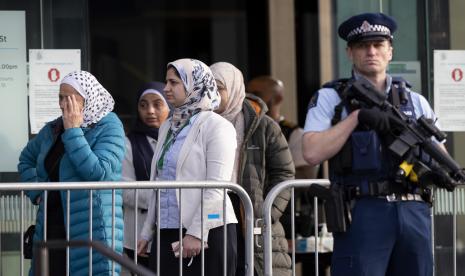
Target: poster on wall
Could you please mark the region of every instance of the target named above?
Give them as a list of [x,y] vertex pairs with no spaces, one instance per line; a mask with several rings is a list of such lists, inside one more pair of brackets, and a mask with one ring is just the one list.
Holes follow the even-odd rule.
[[441,130],[446,131],[465,131],[465,118],[464,114],[465,106],[465,50],[434,50],[434,109],[441,125]]
[[0,172],[13,172],[17,171],[18,158],[22,149],[26,144],[28,140],[27,99],[26,37],[25,11],[0,11],[0,119]]
[[62,115],[58,102],[59,86],[62,79],[69,73],[76,70],[80,70],[81,66],[81,54],[79,49],[31,49],[29,52],[29,114],[31,133],[35,134],[48,122]]

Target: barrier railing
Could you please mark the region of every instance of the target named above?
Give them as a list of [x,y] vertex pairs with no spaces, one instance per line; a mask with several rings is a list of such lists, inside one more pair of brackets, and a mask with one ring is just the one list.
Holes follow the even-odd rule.
[[[264,227],[264,270],[265,276],[272,276],[272,241],[271,224],[272,226],[271,212],[272,206],[275,199],[283,190],[291,188],[291,201],[288,203],[291,204],[291,222],[292,240],[295,241],[294,200],[294,188],[302,188],[309,187],[314,184],[318,184],[324,186],[329,186],[330,182],[326,179],[303,179],[299,180],[291,180],[285,181],[274,187],[268,194],[263,205]],[[318,258],[318,222],[317,220],[318,216],[317,197],[314,198],[315,238],[315,275],[319,275]],[[295,275],[295,242],[292,242],[292,275]]]
[[[458,231],[458,228],[464,226],[463,221],[463,215],[465,215],[465,185],[458,185],[454,191],[450,192],[444,189],[435,188],[433,191],[434,197],[434,202],[432,210],[432,238],[433,256],[435,261],[433,275],[454,275],[452,276],[462,275],[465,268],[462,262],[458,262],[458,258],[463,260],[463,256],[464,252],[463,247],[463,232]],[[436,237],[441,235],[453,238],[452,239],[451,244],[442,244],[446,241],[437,241]],[[445,254],[451,256],[452,260],[445,258]],[[457,216],[462,216],[462,220],[458,220]],[[444,233],[445,230],[451,230],[450,232]],[[453,225],[449,229],[449,222]],[[451,221],[445,218],[451,217]],[[461,256],[457,256],[459,252]],[[447,221],[448,223],[443,223]]]
[[[248,195],[244,189],[238,185],[230,182],[210,181],[160,181],[152,182],[148,181],[138,182],[66,182],[54,183],[50,182],[46,183],[2,183],[0,186],[0,191],[20,191],[20,226],[19,233],[24,233],[25,228],[24,221],[24,191],[35,190],[56,190],[67,191],[66,202],[66,213],[68,218],[70,214],[70,190],[89,190],[89,229],[92,229],[92,190],[112,190],[112,224],[113,240],[112,245],[115,246],[114,235],[115,223],[115,189],[135,189],[137,207],[137,191],[141,189],[153,189],[157,190],[157,199],[160,195],[160,189],[179,189],[180,192],[185,189],[201,189],[202,197],[205,189],[223,189],[223,219],[226,220],[226,209],[225,207],[226,191],[230,190],[236,193],[242,201],[245,213],[245,224],[246,228],[245,237],[245,261],[246,265],[245,270],[247,276],[253,276],[254,272],[253,245],[253,226],[254,220],[252,203]],[[21,254],[20,267],[20,276],[24,275],[23,242],[23,235],[20,235],[20,250]],[[157,262],[159,265],[160,250],[159,245],[160,231],[158,222],[157,225]],[[92,275],[92,250],[89,248],[89,275]],[[202,242],[201,259],[202,275],[204,275],[204,247]],[[69,246],[66,253],[66,263],[67,275],[69,275]],[[68,219],[65,226],[67,231],[66,237],[69,242],[69,231],[70,227]],[[47,224],[46,207],[44,209],[44,226]],[[44,194],[44,206],[47,206],[47,191]],[[224,248],[224,267],[226,267],[226,248]],[[182,275],[182,258],[180,258],[180,275]],[[136,211],[135,232],[137,234],[137,213]],[[46,241],[46,226],[44,228],[44,241]],[[182,225],[182,217],[180,213],[179,225]],[[202,229],[204,224],[203,215],[201,215],[202,221],[201,220]],[[90,240],[92,240],[92,231],[89,230]],[[157,200],[157,209],[159,209],[160,200]],[[159,275],[160,268],[158,264],[157,271],[157,275]],[[180,250],[182,253],[182,241],[180,241]],[[203,201],[201,201],[201,209],[203,213]],[[180,229],[180,239],[182,236],[182,229]],[[179,206],[180,212],[183,208]],[[226,240],[226,233],[224,237]]]
[[74,240],[68,241],[55,240],[51,241],[41,241],[34,244],[35,257],[35,264],[34,275],[41,276],[49,275],[48,249],[60,249],[68,247],[86,247],[94,249],[106,257],[117,262],[127,268],[131,273],[135,273],[140,276],[157,276],[152,272],[143,266],[139,266],[133,262],[128,258],[118,254],[113,250],[102,243],[88,240]]
[[[434,275],[442,275],[446,273],[454,276],[461,275],[458,265],[461,265],[457,260],[459,253],[463,259],[463,246],[461,249],[459,239],[463,242],[463,237],[457,229],[464,225],[463,220],[461,225],[458,224],[457,216],[461,215],[465,215],[465,187],[460,185],[452,193],[442,189],[434,189],[434,204],[431,212],[432,220],[432,239],[433,257],[439,249],[444,254],[445,247],[435,240],[434,236],[439,233],[435,226],[435,220],[442,216],[450,216],[451,227],[442,225],[440,234],[451,237],[450,257],[447,262],[442,259],[440,261],[435,258],[435,262]],[[266,276],[272,276],[272,253],[271,212],[272,204],[276,197],[285,189],[291,189],[291,199],[289,203],[291,207],[292,255],[292,275],[295,276],[295,256],[296,252],[295,247],[296,243],[295,232],[295,223],[294,219],[295,215],[294,206],[294,188],[308,188],[313,184],[317,184],[329,187],[329,180],[325,179],[303,179],[299,180],[291,180],[283,182],[273,188],[268,194],[263,205],[264,226],[264,270]],[[315,261],[315,275],[319,275],[319,266],[318,259],[319,249],[318,220],[318,211],[317,196],[314,197],[313,211],[315,220],[314,225],[314,231],[315,235],[310,238],[312,245],[314,245]],[[463,266],[460,270],[463,271]]]

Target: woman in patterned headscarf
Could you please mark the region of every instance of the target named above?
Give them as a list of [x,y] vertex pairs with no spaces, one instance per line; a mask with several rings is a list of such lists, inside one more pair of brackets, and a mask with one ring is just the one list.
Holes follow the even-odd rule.
[[[112,97],[93,75],[85,71],[76,71],[65,76],[61,82],[59,94],[59,105],[62,111],[62,116],[44,126],[35,138],[30,141],[20,155],[18,169],[22,182],[58,182],[111,181],[120,180],[124,150],[124,132],[122,123],[112,111],[115,103]],[[66,215],[67,205],[67,192],[58,190],[48,192],[47,208],[47,223],[44,225],[44,191],[30,191],[26,193],[33,203],[39,205],[34,236],[34,241],[43,240],[45,225],[47,240],[59,239],[66,240],[66,225],[69,220],[69,240],[89,240],[89,190],[74,190],[70,192],[69,219]],[[115,202],[112,202],[112,190],[93,190],[92,195],[92,240],[104,242],[109,247],[113,246],[117,252],[122,252],[123,223],[122,210],[122,194],[120,190],[116,191]],[[89,250],[84,248],[70,249],[69,260],[70,275],[89,275]],[[49,254],[50,266],[50,275],[66,275],[66,250],[51,250]],[[92,275],[110,275],[112,271],[112,263],[105,257],[96,251],[92,255]],[[115,204],[115,221],[112,221],[112,203]],[[120,267],[115,265],[115,273],[119,275]],[[33,274],[34,266],[29,273]]]
[[[190,59],[180,59],[168,64],[165,92],[166,99],[173,107],[171,117],[160,127],[159,138],[152,163],[151,180],[230,181],[232,173],[236,144],[236,134],[233,125],[214,112],[220,103],[220,99],[214,78],[208,66],[198,60]],[[183,275],[201,275],[201,243],[202,237],[206,247],[205,254],[205,274],[214,276],[223,274],[223,224],[227,223],[227,275],[234,275],[236,264],[236,220],[229,197],[226,195],[226,218],[223,218],[223,189],[205,189],[203,199],[201,189],[187,189],[182,191],[169,189],[160,191],[160,252],[157,253],[155,226],[156,222],[156,195],[152,196],[147,216],[138,245],[138,253],[144,253],[148,242],[153,239],[151,254],[149,258],[151,268],[156,271],[158,255],[160,267],[159,275],[177,275],[179,271],[179,259],[174,256],[179,253],[183,261]],[[179,252],[179,228],[183,229],[183,251]],[[201,224],[202,204],[203,206],[203,228]],[[183,210],[179,219],[179,206]]]

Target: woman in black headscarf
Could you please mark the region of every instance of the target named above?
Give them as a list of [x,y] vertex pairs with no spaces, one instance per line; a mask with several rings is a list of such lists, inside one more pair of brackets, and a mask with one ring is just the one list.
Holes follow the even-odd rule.
[[[158,82],[149,82],[139,91],[137,99],[137,117],[136,122],[132,130],[128,133],[126,141],[126,153],[123,165],[122,179],[126,181],[145,181],[150,179],[150,169],[154,151],[158,138],[158,130],[160,126],[168,117],[170,109],[164,97],[163,93],[164,83]],[[123,194],[124,198],[124,251],[129,257],[134,258],[135,242],[135,217],[134,213],[135,199],[135,195],[134,190],[124,190]],[[138,215],[137,232],[141,230],[147,214],[148,202],[150,193],[142,192],[138,192]],[[138,263],[148,266],[148,257],[138,256]]]

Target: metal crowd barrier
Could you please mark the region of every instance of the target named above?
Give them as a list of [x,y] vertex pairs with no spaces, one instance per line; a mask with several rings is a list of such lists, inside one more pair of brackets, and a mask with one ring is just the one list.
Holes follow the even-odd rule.
[[[115,224],[115,189],[134,189],[135,195],[135,206],[138,206],[138,189],[157,189],[157,208],[159,211],[160,201],[160,189],[179,189],[179,194],[184,189],[201,189],[202,198],[205,189],[223,189],[223,220],[226,221],[226,198],[227,190],[231,190],[237,194],[241,200],[245,211],[245,224],[246,228],[245,239],[245,250],[246,276],[254,276],[253,231],[254,223],[253,206],[249,196],[241,186],[230,182],[212,181],[144,181],[138,182],[134,181],[132,182],[66,182],[54,183],[50,182],[44,183],[2,183],[0,186],[0,192],[5,191],[20,191],[20,199],[19,213],[20,221],[19,232],[24,233],[25,229],[24,220],[25,216],[24,200],[30,201],[26,198],[23,191],[34,190],[45,190],[44,197],[44,242],[47,242],[46,236],[47,214],[47,190],[58,190],[67,191],[66,202],[66,210],[63,210],[69,219],[70,214],[70,190],[89,190],[89,238],[92,242],[92,190],[112,190],[112,229],[113,235],[112,246],[114,251],[115,242],[114,238]],[[158,220],[157,225],[157,275],[160,275],[160,229]],[[23,236],[21,233],[20,238],[20,275],[24,276],[23,241]],[[137,242],[139,230],[137,228],[137,212],[135,212],[135,250],[137,253]],[[66,274],[69,275],[69,246],[72,245],[68,243],[66,249]],[[89,275],[92,275],[92,249],[89,245]],[[202,276],[204,275],[204,246],[202,242],[201,259],[201,264]],[[226,275],[227,253],[227,248],[224,246],[224,268],[223,274]],[[66,231],[66,241],[70,242],[69,238],[70,218],[65,225]],[[182,225],[182,209],[181,202],[179,202],[179,225]],[[180,250],[182,253],[182,228],[180,228]],[[203,216],[203,201],[201,201],[202,218],[201,224],[203,229],[204,225]],[[179,259],[180,275],[182,276],[182,258]],[[224,222],[224,245],[226,244],[226,225]],[[114,261],[112,267],[113,273],[115,268]],[[137,264],[137,254],[135,254],[135,261]]]
[[[446,262],[439,262],[435,259],[433,275],[463,275],[459,272],[457,259],[458,252],[463,253],[463,244],[458,241],[460,237],[458,230],[459,226],[465,225],[462,219],[462,224],[458,225],[457,215],[465,215],[465,186],[459,185],[453,192],[449,192],[444,189],[433,189],[435,199],[431,213],[432,219],[432,240],[433,258],[437,250],[445,248],[435,240],[435,235],[438,230],[435,229],[435,221],[440,216],[450,216],[452,226],[446,230],[442,229],[441,235],[447,235],[452,238],[451,258]],[[272,276],[272,255],[271,210],[273,202],[278,195],[285,189],[291,189],[291,214],[292,248],[292,275],[295,276],[295,256],[296,252],[295,247],[296,243],[295,232],[295,227],[294,192],[294,188],[307,188],[314,184],[319,184],[323,186],[329,187],[330,182],[326,179],[301,179],[285,181],[274,187],[268,194],[263,205],[264,226],[264,268],[265,276]],[[318,217],[318,209],[317,198],[315,195],[313,210],[315,220],[314,225],[314,233],[315,273],[314,275],[319,275],[318,256],[319,252]]]
[[[432,235],[433,256],[435,263],[435,267],[433,275],[451,275],[455,276],[459,275],[463,275],[464,267],[463,262],[458,262],[458,258],[457,254],[459,251],[462,255],[461,258],[463,261],[463,231],[462,236],[458,230],[459,226],[464,227],[463,220],[462,218],[460,226],[457,217],[465,215],[465,185],[458,185],[453,192],[449,192],[446,190],[437,188],[433,190],[434,200],[432,211],[432,229],[433,237]],[[445,247],[435,240],[435,234],[442,234],[443,229],[436,230],[436,225],[440,228],[442,223],[434,223],[442,216],[451,216],[452,220],[452,233],[446,233],[451,234],[452,238],[451,253],[452,251],[452,261],[445,264],[441,262],[443,259],[436,258],[444,256],[435,256],[438,255],[443,255]],[[459,264],[461,269],[460,274],[458,269]],[[458,240],[460,235],[462,237],[461,241]]]
[[130,259],[119,254],[105,245],[103,243],[89,240],[74,240],[68,241],[53,240],[49,241],[41,241],[36,243],[34,247],[35,256],[34,261],[34,275],[49,275],[49,262],[48,249],[60,249],[70,247],[86,247],[94,249],[111,260],[116,261],[120,264],[129,269],[131,273],[135,273],[140,276],[157,276],[153,272],[142,266],[139,266]]
[[[326,179],[302,179],[300,180],[291,180],[285,181],[274,187],[268,194],[263,205],[264,229],[264,270],[265,276],[272,276],[272,235],[271,230],[272,226],[271,211],[274,200],[283,190],[291,188],[291,200],[289,203],[291,207],[291,226],[293,246],[292,247],[292,275],[295,276],[295,225],[294,216],[295,212],[294,207],[294,188],[302,188],[309,187],[314,184],[318,184],[329,187],[330,182]],[[319,275],[318,258],[318,211],[317,198],[314,197],[315,239],[315,275]]]

